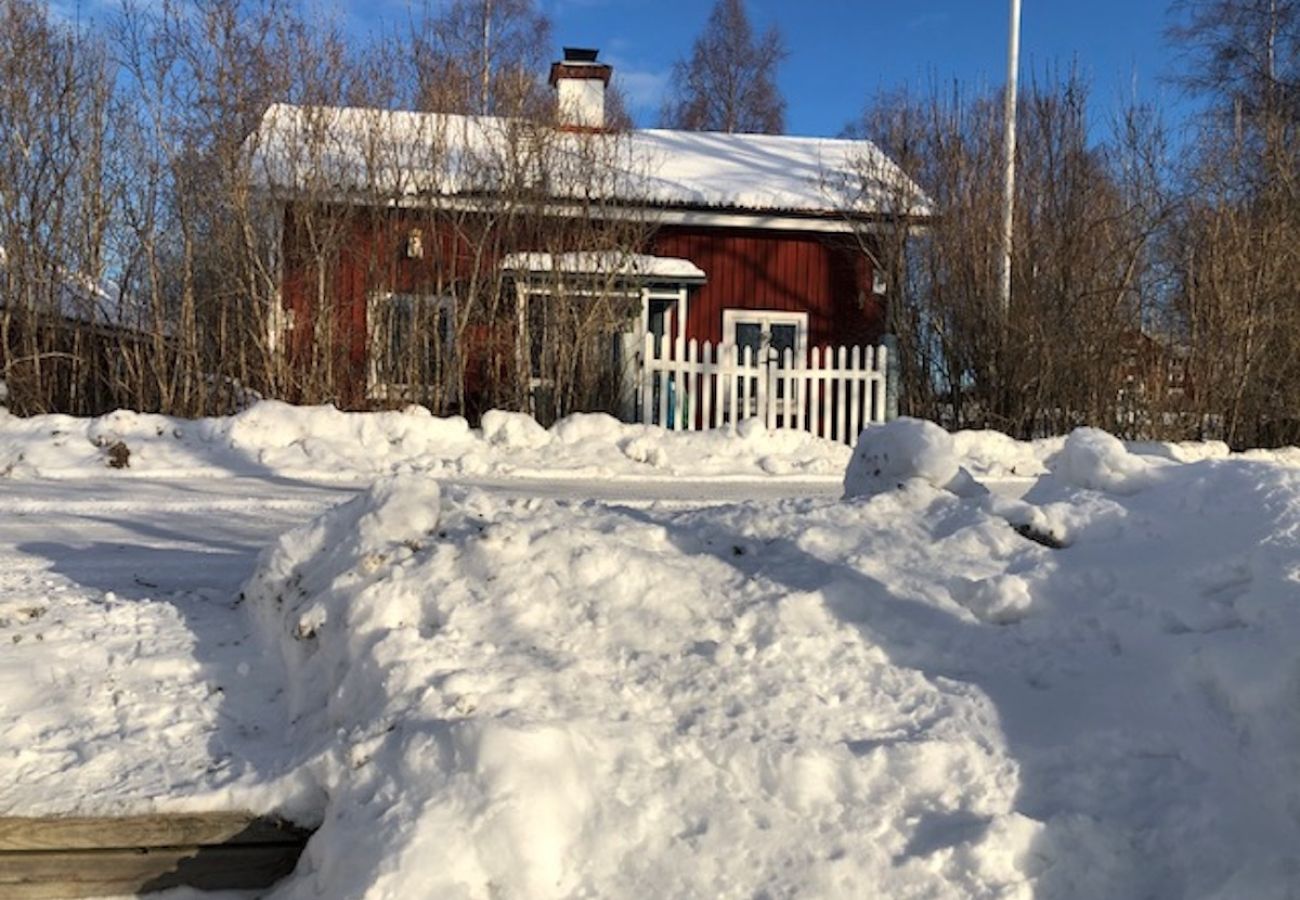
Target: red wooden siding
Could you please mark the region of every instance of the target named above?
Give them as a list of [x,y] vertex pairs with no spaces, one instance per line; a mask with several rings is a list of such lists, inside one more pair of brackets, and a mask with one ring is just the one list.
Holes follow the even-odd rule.
[[665,227],[651,241],[650,251],[656,255],[689,259],[706,272],[707,283],[692,290],[688,306],[687,337],[716,342],[722,339],[722,313],[728,307],[808,312],[810,345],[872,343],[883,334],[883,306],[871,290],[871,263],[850,238],[795,232],[769,231],[744,231],[716,228]]
[[[321,316],[330,316],[331,360],[341,392],[334,400],[344,407],[358,408],[366,405],[365,389],[368,358],[367,306],[370,295],[379,291],[436,293],[442,285],[471,276],[473,252],[468,236],[449,228],[435,229],[426,218],[399,210],[339,210],[334,227],[340,231],[326,267],[324,309],[318,308],[318,272],[306,249],[306,237],[300,234],[291,210],[286,215],[284,245],[286,264],[284,278],[284,306],[293,313],[294,329],[287,342],[296,368],[304,374],[313,363],[313,342],[327,327]],[[467,389],[475,391],[487,353],[476,354],[473,346],[468,349]],[[406,238],[412,228],[421,228],[425,255],[412,259],[405,254]],[[492,339],[479,327],[472,327],[466,341],[482,348]],[[496,265],[496,258],[484,259],[485,270]]]
[[[705,271],[708,282],[689,291],[687,337],[716,342],[722,339],[722,312],[730,307],[808,312],[811,346],[874,343],[883,334],[883,304],[872,292],[870,262],[850,237],[798,232],[672,226],[659,229],[649,240],[646,253],[688,259]],[[436,228],[427,218],[401,210],[338,210],[339,239],[324,277],[325,307],[318,304],[318,272],[310,261],[290,210],[286,218],[284,299],[296,322],[288,343],[299,373],[323,362],[312,353],[314,339],[329,325],[332,352],[328,353],[342,391],[336,402],[349,407],[364,406],[367,356],[367,299],[372,291],[433,292],[441,284],[471,276],[473,253],[468,239],[449,228]],[[508,340],[512,322],[501,322],[502,333],[489,334],[482,323],[472,328],[462,355],[467,367],[468,390],[475,393],[488,376],[489,347]],[[404,252],[406,235],[413,226],[423,231],[424,258],[408,259]],[[490,253],[479,261],[485,272],[496,268],[497,258]],[[502,239],[499,251],[535,249]]]

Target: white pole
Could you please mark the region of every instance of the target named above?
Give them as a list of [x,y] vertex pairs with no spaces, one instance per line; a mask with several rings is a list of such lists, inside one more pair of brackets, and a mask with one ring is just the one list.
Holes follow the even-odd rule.
[[1010,0],[1010,14],[1007,71],[1004,100],[1004,156],[1003,189],[1002,254],[1000,270],[1000,290],[999,299],[1004,323],[1009,319],[1011,290],[1016,137],[1016,113],[1021,0]]

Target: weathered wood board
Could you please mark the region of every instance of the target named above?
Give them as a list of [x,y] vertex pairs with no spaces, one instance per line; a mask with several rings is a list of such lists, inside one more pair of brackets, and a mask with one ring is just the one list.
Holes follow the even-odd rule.
[[292,871],[310,833],[285,823],[238,813],[139,816],[108,819],[84,818],[0,818],[0,898],[7,900],[43,900],[145,893],[180,886],[211,890],[267,887]]

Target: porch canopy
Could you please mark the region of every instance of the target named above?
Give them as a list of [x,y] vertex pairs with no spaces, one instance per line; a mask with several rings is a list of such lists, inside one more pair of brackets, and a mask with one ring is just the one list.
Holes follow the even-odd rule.
[[505,271],[521,275],[540,276],[570,275],[603,279],[609,278],[634,283],[665,283],[682,284],[703,283],[706,279],[705,272],[689,260],[614,251],[585,251],[558,253],[529,251],[508,254],[502,261],[501,268]]
[[577,292],[620,291],[641,298],[641,335],[648,333],[685,340],[687,293],[690,286],[705,283],[707,274],[690,260],[616,251],[581,251],[558,253],[527,251],[508,254],[502,260],[500,269],[512,275],[521,297],[529,293],[546,293],[560,280],[566,288]]

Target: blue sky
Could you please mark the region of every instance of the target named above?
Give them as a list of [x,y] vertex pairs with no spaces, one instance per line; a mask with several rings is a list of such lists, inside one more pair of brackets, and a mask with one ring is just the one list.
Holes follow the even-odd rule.
[[[1004,78],[1008,2],[1001,0],[747,0],[750,17],[759,28],[775,23],[786,39],[789,55],[780,73],[780,85],[788,102],[787,130],[797,134],[834,135],[860,110],[866,98],[879,90],[959,80],[971,85],[1000,86]],[[1099,112],[1113,108],[1120,98],[1136,95],[1178,112],[1178,91],[1160,80],[1174,59],[1163,37],[1168,0],[1023,0],[1022,77],[1030,67],[1076,62],[1092,82]],[[555,44],[598,46],[613,64],[631,98],[638,124],[653,126],[672,61],[687,52],[708,16],[712,0],[542,0],[540,6],[553,18]],[[403,0],[346,0],[355,25],[405,12]]]
[[[1004,77],[1008,0],[746,0],[751,19],[759,29],[774,23],[782,32],[790,55],[779,72],[779,83],[788,102],[787,130],[794,134],[835,135],[860,111],[866,99],[879,91],[950,83],[956,79],[969,86],[1000,87]],[[1023,0],[1022,77],[1050,65],[1077,64],[1092,84],[1100,119],[1124,98],[1136,96],[1161,106],[1175,126],[1190,106],[1164,79],[1177,59],[1163,37],[1169,0]],[[563,44],[600,47],[632,101],[632,111],[640,126],[657,125],[658,111],[673,60],[688,53],[712,6],[712,0],[536,0],[554,22],[555,54]],[[350,29],[362,34],[406,23],[410,8],[424,0],[300,0],[313,8],[341,14]],[[79,6],[83,16],[114,6],[117,0],[50,0],[53,8],[70,17]]]

